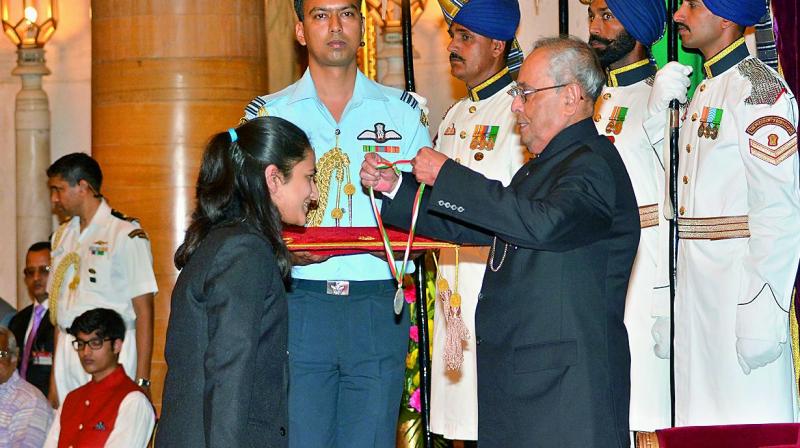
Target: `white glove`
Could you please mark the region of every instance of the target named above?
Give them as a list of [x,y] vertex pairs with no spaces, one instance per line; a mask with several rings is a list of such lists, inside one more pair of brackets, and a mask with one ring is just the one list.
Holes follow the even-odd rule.
[[667,109],[671,100],[676,99],[681,103],[685,103],[687,99],[687,92],[691,82],[689,78],[693,70],[691,66],[686,66],[674,61],[668,63],[656,73],[654,81],[649,97],[647,107],[648,118],[656,115]]
[[781,356],[783,349],[783,343],[756,339],[742,338],[737,338],[736,347],[738,361],[744,373],[747,375],[754,369],[764,366],[776,360]]
[[670,318],[666,316],[658,316],[651,329],[651,334],[655,343],[653,347],[654,352],[657,357],[663,359],[670,359]]

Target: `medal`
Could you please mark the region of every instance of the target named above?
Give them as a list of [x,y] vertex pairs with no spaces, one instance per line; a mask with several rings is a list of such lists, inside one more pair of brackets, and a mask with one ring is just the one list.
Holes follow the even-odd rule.
[[[395,314],[399,316],[402,312],[404,295],[402,286],[414,237],[416,223],[418,218],[422,195],[424,190],[425,184],[420,184],[413,203],[411,224],[406,246],[404,253],[403,262],[399,271],[395,265],[395,260],[392,248],[377,206],[374,195],[374,191],[372,187],[369,188],[369,196],[380,234],[382,238],[385,252],[391,273],[397,282],[398,288],[394,298],[393,306]],[[378,166],[379,169],[384,169],[393,168],[395,165],[403,163],[411,163],[407,160],[396,161],[396,162]]]
[[402,289],[398,288],[395,295],[393,303],[394,311],[395,315],[399,315],[402,313],[403,307],[404,294]]

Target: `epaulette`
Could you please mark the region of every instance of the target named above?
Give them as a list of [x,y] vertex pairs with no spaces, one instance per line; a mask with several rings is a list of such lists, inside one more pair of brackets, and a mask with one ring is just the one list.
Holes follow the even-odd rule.
[[132,239],[135,238],[142,238],[146,240],[150,240],[147,234],[143,229],[139,228],[136,229],[132,230],[128,235],[128,237]]
[[746,104],[753,105],[762,104],[773,105],[786,90],[780,79],[763,64],[760,60],[753,58],[749,58],[738,64],[737,68],[742,76],[746,78],[750,81],[752,88],[750,96],[745,101]]
[[653,75],[652,75],[645,79],[645,82],[647,85],[652,87],[654,85],[655,75],[654,73]]
[[266,108],[266,101],[263,97],[259,96],[252,100],[245,108],[245,113],[251,115],[255,117],[261,117],[269,115]]
[[419,105],[418,101],[417,101],[411,93],[407,91],[403,91],[401,95],[401,100],[410,105],[412,109],[417,109]]
[[128,216],[118,210],[112,209],[111,212],[112,216],[130,222],[134,222],[138,223],[139,219],[137,218]]

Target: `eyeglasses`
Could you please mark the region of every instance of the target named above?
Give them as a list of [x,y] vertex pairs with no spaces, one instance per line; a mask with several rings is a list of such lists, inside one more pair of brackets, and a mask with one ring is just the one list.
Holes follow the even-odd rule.
[[0,350],[0,359],[9,359],[13,356],[12,352],[8,351]]
[[37,272],[42,276],[49,274],[50,270],[50,266],[39,266],[37,267],[26,267],[23,271],[25,277],[33,277],[36,272]]
[[109,341],[113,339],[109,338],[94,338],[87,341],[82,340],[77,338],[71,342],[73,347],[76,351],[82,351],[87,344],[91,349],[96,351],[103,347],[105,341]]
[[538,88],[524,89],[518,85],[511,88],[506,93],[514,98],[519,97],[524,104],[527,100],[527,96],[543,91],[558,88],[565,87],[569,83],[563,84],[546,87],[542,88]]

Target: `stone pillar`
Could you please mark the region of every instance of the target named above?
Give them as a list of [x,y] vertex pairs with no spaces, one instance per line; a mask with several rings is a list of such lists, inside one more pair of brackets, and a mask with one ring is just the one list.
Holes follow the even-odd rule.
[[172,291],[178,273],[173,264],[173,254],[182,241],[194,203],[194,188],[203,149],[210,136],[238,124],[247,102],[267,91],[267,68],[264,26],[264,0],[178,0],[162,1],[140,0],[92,0],[92,153],[104,171],[102,192],[114,208],[138,218],[150,237],[159,292],[155,301],[155,330],[152,375],[152,398],[159,410],[166,365],[162,359]]
[[17,308],[20,309],[30,303],[26,287],[20,273],[25,264],[25,256],[30,245],[38,241],[46,240],[51,232],[51,220],[49,198],[45,172],[50,162],[50,115],[47,95],[42,88],[42,76],[51,74],[45,65],[44,49],[40,48],[18,49],[18,65],[11,73],[21,77],[22,87],[16,97],[15,123],[16,127],[16,214],[17,244],[16,258],[18,270],[17,295]]

